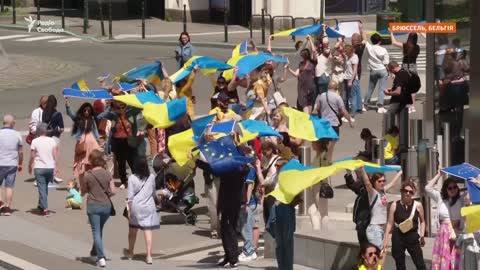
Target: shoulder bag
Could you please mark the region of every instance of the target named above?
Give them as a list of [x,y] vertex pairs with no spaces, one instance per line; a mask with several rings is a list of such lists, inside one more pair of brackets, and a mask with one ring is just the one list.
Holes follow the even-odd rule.
[[405,220],[399,224],[395,223],[395,225],[402,233],[406,233],[410,231],[413,227],[413,218],[416,210],[417,204],[416,200],[415,202],[414,200],[411,212],[409,217]]
[[132,135],[134,134],[128,134],[127,129],[122,119],[119,117],[120,118],[116,121],[120,121],[124,129],[127,134],[127,143],[130,148],[136,148],[140,145],[141,141],[141,138],[137,138],[139,137]]
[[107,197],[110,202],[111,206],[110,216],[114,216],[116,215],[116,211],[112,201],[107,191],[107,189],[105,189],[96,176],[91,172],[90,173],[97,182],[99,185],[104,191],[104,193]]

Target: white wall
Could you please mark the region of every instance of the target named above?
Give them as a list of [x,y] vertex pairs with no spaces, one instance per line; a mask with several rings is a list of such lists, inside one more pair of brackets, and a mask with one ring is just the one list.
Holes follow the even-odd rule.
[[183,6],[185,3],[187,11],[188,10],[208,10],[209,8],[209,0],[165,0],[165,8],[168,9],[172,9],[183,10]]

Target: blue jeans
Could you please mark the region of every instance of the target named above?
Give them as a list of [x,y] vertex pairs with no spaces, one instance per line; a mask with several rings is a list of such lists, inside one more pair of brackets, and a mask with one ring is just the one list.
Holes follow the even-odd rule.
[[381,226],[370,224],[367,228],[366,232],[367,238],[369,242],[370,243],[376,246],[381,250],[383,249],[384,233],[384,231],[383,226]]
[[350,101],[349,99],[351,106],[351,115],[354,116],[357,112],[362,110],[362,99],[361,95],[360,84],[359,80],[354,80],[352,86],[350,93]]
[[293,206],[281,203],[275,207],[275,218],[276,218],[274,227],[275,231],[276,249],[276,257],[279,270],[293,270],[294,248],[294,236],[296,219],[295,218],[295,209]]
[[34,175],[37,182],[37,186],[39,195],[39,202],[38,206],[41,210],[45,210],[48,209],[48,183],[53,181],[54,177],[54,168],[50,169],[36,168],[38,169],[34,169]]
[[240,211],[240,221],[242,225],[241,233],[244,240],[245,241],[242,250],[243,253],[248,256],[252,255],[255,251],[255,248],[253,244],[253,229],[255,225],[255,214],[256,206],[253,205],[251,206],[246,207],[246,212],[244,207]]
[[383,90],[385,90],[386,85],[388,77],[388,73],[386,69],[385,70],[381,70],[377,71],[373,70],[370,71],[369,84],[369,86],[367,94],[365,97],[364,102],[365,105],[369,105],[371,97],[376,86],[378,81],[379,86],[378,89],[378,96],[377,105],[379,106],[383,106],[384,102],[384,95]]
[[328,76],[324,73],[319,77],[315,77],[316,89],[316,96],[317,96],[327,91],[328,89],[328,85],[330,81],[330,76]]
[[105,257],[103,247],[103,228],[106,222],[110,216],[111,205],[94,204],[87,204],[87,213],[93,236],[94,248],[94,253],[97,257],[97,260]]

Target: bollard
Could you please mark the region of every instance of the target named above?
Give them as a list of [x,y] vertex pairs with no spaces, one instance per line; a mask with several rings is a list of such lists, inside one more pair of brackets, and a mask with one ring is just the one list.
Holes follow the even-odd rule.
[[109,39],[113,39],[113,35],[112,30],[113,26],[112,25],[112,0],[109,0]]
[[396,119],[395,114],[390,114],[386,113],[388,114],[384,114],[383,119],[383,136],[385,136],[390,129],[396,125],[395,121]]
[[[427,148],[426,157],[426,182],[433,178],[436,174],[438,169],[438,151],[436,145]],[[426,237],[433,237],[433,232],[434,226],[432,226],[438,219],[431,214],[432,203],[429,197],[424,194],[424,205],[426,225]]]
[[224,0],[224,39],[226,44],[228,41],[228,17],[227,4],[227,0]]
[[265,9],[262,9],[261,12],[261,36],[262,44],[265,44]]
[[86,34],[87,34],[88,24],[89,24],[88,19],[88,0],[84,0],[84,16],[83,29],[83,33]]
[[145,39],[145,13],[146,9],[145,7],[146,1],[144,0],[142,0],[141,6],[142,20],[142,39]]
[[407,170],[405,179],[418,178],[418,168],[417,164],[418,160],[418,154],[417,149],[414,145],[408,149],[407,154],[407,159],[406,170]]
[[62,29],[65,29],[65,0],[61,0],[61,19]]
[[37,2],[36,1],[37,5],[37,24],[40,20],[40,0],[36,0]]
[[465,163],[469,163],[469,155],[470,137],[470,130],[466,128],[464,130],[464,139],[465,157]]
[[12,0],[12,14],[13,24],[16,24],[16,0]]
[[105,36],[105,30],[103,16],[103,5],[102,0],[99,0],[98,4],[99,6],[99,13],[101,28],[101,33],[102,37]]
[[450,123],[446,122],[444,122],[442,126],[443,126],[443,144],[442,148],[443,152],[443,167],[450,167],[451,165],[451,142]]
[[0,0],[0,12],[4,12],[4,0]]
[[382,138],[376,138],[372,139],[372,150],[371,148],[372,156],[372,161],[377,164],[380,165],[384,165],[385,161],[384,158],[384,154],[385,140]]
[[186,8],[186,4],[184,4],[183,7],[183,32],[187,32],[187,17]]
[[320,13],[319,20],[320,18],[320,23],[323,24],[325,19],[325,0],[320,0]]
[[408,145],[409,147],[413,146],[417,146],[419,141],[422,137],[422,120],[418,119],[410,119],[409,121],[410,123],[408,127],[409,129]]
[[253,17],[251,15],[250,20],[249,27],[250,35],[250,39],[254,38],[253,37],[253,24],[252,26],[253,21]]
[[[303,165],[308,166],[310,165],[311,161],[311,147],[301,146],[300,149],[300,161]],[[304,190],[302,196],[303,194],[303,201],[300,203],[299,208],[299,215],[303,216],[307,215],[308,201],[308,191]]]

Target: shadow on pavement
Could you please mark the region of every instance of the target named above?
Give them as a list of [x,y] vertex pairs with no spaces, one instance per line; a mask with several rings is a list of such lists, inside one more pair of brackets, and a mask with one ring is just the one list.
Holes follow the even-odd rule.
[[191,233],[194,235],[196,235],[209,238],[211,237],[211,233],[210,230],[196,230]]
[[76,257],[75,260],[83,263],[91,265],[96,266],[96,262],[94,258],[95,257]]

